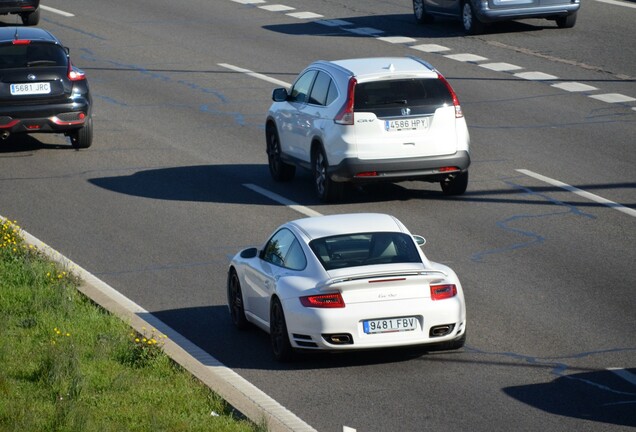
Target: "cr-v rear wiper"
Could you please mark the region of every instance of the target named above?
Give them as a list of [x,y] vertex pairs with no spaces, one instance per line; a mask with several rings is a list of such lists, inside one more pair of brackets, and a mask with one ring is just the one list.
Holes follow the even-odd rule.
[[407,105],[407,100],[405,99],[401,99],[399,100],[392,100],[384,101],[380,103],[378,103],[378,105],[382,105],[397,104]]

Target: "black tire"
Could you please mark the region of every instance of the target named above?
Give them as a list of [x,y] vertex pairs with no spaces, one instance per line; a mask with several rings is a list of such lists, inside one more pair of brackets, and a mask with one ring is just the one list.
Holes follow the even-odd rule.
[[93,126],[92,117],[89,117],[82,128],[76,130],[71,132],[69,136],[70,136],[71,144],[75,149],[85,148],[89,148],[92,144],[93,136]]
[[574,13],[566,16],[557,18],[556,21],[558,27],[561,28],[571,28],[575,26],[577,18],[577,12],[574,12]]
[[342,197],[344,189],[344,183],[335,182],[328,176],[328,161],[324,151],[322,148],[317,148],[314,152],[312,158],[312,169],[314,181],[314,186],[319,199],[326,203],[339,201]]
[[433,16],[427,13],[424,6],[424,0],[413,0],[413,10],[415,19],[417,23],[424,24],[433,22],[434,20]]
[[273,125],[268,125],[266,131],[266,140],[269,170],[272,177],[275,181],[284,182],[291,181],[294,177],[296,168],[294,165],[290,165],[282,161],[281,156],[281,150],[279,138],[276,129]]
[[270,309],[270,341],[273,354],[276,360],[282,362],[287,362],[293,360],[294,356],[294,350],[291,345],[288,333],[283,309],[280,302],[276,297],[272,301]]
[[440,182],[441,188],[443,193],[448,196],[459,195],[463,194],[467,190],[468,180],[469,178],[468,171],[465,171],[456,175],[452,177],[448,177]]
[[38,7],[37,9],[31,12],[25,13],[20,14],[23,24],[23,25],[28,26],[35,26],[39,24],[40,18],[40,8]]
[[236,328],[240,330],[245,330],[250,326],[245,315],[241,286],[238,276],[235,270],[231,270],[228,276],[228,304],[232,321]]
[[463,3],[462,10],[462,22],[464,29],[467,34],[473,35],[482,34],[485,30],[485,24],[480,21],[476,16],[472,5],[471,0],[468,0]]

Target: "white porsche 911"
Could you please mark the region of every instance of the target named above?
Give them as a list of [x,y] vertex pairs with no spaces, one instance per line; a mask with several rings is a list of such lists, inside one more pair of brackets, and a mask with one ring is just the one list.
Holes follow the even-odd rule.
[[389,214],[359,213],[304,218],[282,224],[260,249],[250,248],[239,252],[230,263],[227,286],[228,304],[233,322],[237,328],[244,329],[253,324],[269,333],[274,357],[280,361],[290,361],[297,350],[320,350],[335,351],[419,345],[429,345],[438,349],[457,349],[463,347],[466,336],[466,315],[464,295],[457,274],[447,266],[429,261],[419,247],[425,243],[424,238],[412,235],[400,221]]

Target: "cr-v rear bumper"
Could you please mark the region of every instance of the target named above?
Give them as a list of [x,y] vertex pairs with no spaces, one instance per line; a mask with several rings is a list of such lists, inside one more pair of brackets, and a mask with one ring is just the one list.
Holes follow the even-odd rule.
[[364,160],[356,158],[347,158],[337,165],[328,167],[329,176],[333,181],[343,182],[347,181],[362,182],[387,181],[415,180],[440,181],[452,173],[467,171],[470,164],[470,154],[466,151],[459,151],[454,154],[446,156],[423,157],[395,159]]

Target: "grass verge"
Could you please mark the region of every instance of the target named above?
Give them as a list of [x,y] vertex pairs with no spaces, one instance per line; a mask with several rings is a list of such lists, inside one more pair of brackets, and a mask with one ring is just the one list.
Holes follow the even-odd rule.
[[134,332],[129,326],[88,299],[77,290],[78,279],[45,258],[36,248],[26,245],[15,222],[0,219],[0,431],[168,431],[172,432],[185,431],[266,431],[265,427],[241,418],[233,412],[226,402],[164,354],[161,348],[165,336],[152,331],[154,337],[147,338]]

